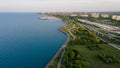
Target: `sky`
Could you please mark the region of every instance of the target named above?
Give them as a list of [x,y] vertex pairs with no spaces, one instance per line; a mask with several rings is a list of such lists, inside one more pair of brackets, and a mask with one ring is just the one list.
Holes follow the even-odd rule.
[[0,0],[0,12],[89,12],[93,11],[91,12],[104,11],[120,11],[120,0]]

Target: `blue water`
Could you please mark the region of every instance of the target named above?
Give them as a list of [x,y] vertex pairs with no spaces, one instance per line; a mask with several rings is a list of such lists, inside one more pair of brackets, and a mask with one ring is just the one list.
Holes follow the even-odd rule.
[[44,68],[45,66],[55,54],[64,43],[66,39],[66,35],[59,31],[58,28],[65,25],[66,24],[59,20],[40,20],[39,17],[44,15],[32,13],[0,13],[0,68]]

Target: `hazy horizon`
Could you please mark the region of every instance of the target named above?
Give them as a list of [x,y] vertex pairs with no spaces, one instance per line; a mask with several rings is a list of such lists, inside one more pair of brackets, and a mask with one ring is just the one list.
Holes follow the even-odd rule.
[[118,0],[83,0],[85,1],[81,0],[73,0],[75,1],[71,0],[3,0],[5,1],[1,0],[0,1],[0,12],[99,12],[97,11],[101,12],[114,11],[120,11],[120,7],[119,9],[120,3],[119,5],[120,1]]

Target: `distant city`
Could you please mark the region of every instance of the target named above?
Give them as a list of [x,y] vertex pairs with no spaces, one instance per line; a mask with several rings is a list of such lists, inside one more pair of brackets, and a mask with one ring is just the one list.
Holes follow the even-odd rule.
[[120,20],[120,12],[42,12],[43,14],[48,13],[53,14],[51,13],[58,15],[63,15],[76,16],[87,17],[100,18],[100,17],[105,18],[110,18],[114,20]]

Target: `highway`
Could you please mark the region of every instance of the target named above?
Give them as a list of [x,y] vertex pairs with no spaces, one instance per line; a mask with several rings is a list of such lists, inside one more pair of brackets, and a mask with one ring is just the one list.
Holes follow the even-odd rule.
[[[109,34],[111,33],[106,34],[99,31],[95,29],[93,29],[93,28],[83,24],[79,23],[78,24],[83,27],[88,31],[91,32],[89,31],[93,31],[99,34],[108,36],[110,38],[117,39],[113,37],[116,35],[113,36],[112,34]],[[120,50],[120,45],[116,45],[109,42],[105,40],[98,36],[97,37],[99,38],[103,41],[107,43],[109,44],[107,45],[109,45],[119,50]],[[119,39],[118,41],[120,41]],[[85,23],[85,22],[84,21],[84,23]]]
[[120,28],[115,26],[108,25],[95,22],[93,22],[86,20],[82,19],[78,19],[79,21],[84,22],[88,24],[94,25],[108,31],[119,30],[120,30]]

